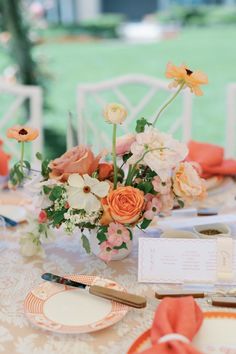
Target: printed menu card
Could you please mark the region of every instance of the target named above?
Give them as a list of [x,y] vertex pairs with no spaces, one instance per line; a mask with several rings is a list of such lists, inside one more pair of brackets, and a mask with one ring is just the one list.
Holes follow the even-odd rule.
[[138,282],[157,283],[222,283],[226,283],[231,285],[236,284],[236,241],[228,237],[223,237],[216,239],[190,239],[156,238],[139,238],[139,255]]

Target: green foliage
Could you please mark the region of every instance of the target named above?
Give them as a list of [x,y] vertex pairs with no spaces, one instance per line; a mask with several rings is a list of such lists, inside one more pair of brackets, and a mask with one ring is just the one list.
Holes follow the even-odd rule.
[[141,229],[146,229],[150,224],[152,220],[149,220],[144,218],[144,219],[141,224],[141,226],[140,224]]
[[64,187],[58,186],[54,186],[51,191],[49,195],[49,199],[52,201],[54,201],[60,198],[64,190]]
[[178,205],[181,207],[179,208],[184,208],[184,204],[185,205],[183,201],[179,199],[177,199]]
[[38,152],[36,153],[36,157],[40,162],[41,160],[41,173],[44,178],[44,179],[48,179],[49,177],[49,173],[50,175],[51,169],[49,167],[50,159],[46,158],[44,159],[42,154]]
[[106,226],[103,226],[99,227],[99,229],[97,235],[97,239],[99,240],[99,244],[100,244],[107,240],[107,236],[106,235],[108,227]]
[[21,185],[29,173],[31,168],[30,163],[27,161],[23,161],[22,165],[21,167],[21,162],[19,161],[11,168],[10,173],[10,182],[11,182],[13,186],[17,186]]
[[52,188],[49,187],[44,185],[43,187],[43,191],[45,195],[47,195],[51,192]]
[[109,13],[102,15],[95,19],[81,21],[79,25],[79,29],[82,31],[94,36],[98,37],[109,38],[117,38],[118,36],[118,29],[121,24],[125,19],[124,15],[118,14],[107,14]]
[[150,193],[154,193],[154,191],[153,186],[151,182],[147,181],[148,182],[142,182],[138,184],[137,184],[136,188],[137,188],[143,191],[145,194]]
[[136,125],[136,129],[135,129],[137,133],[140,133],[144,131],[146,125],[151,126],[152,124],[147,121],[143,116],[141,119],[137,120]]
[[89,241],[87,237],[83,234],[82,235],[81,239],[82,241],[82,245],[85,250],[88,254],[91,253],[91,250]]
[[53,224],[54,226],[58,226],[63,222],[64,218],[64,214],[66,211],[66,209],[61,209],[63,210],[58,210],[54,212],[52,216],[53,220]]
[[39,152],[36,153],[36,158],[40,161],[44,160],[43,159],[43,155]]
[[130,236],[130,240],[134,239],[133,238],[133,235],[131,230],[129,229],[128,229]]
[[114,246],[113,249],[119,250],[123,249],[127,249],[127,246],[125,242],[124,242],[119,246]]
[[130,152],[125,154],[122,156],[122,158],[124,163],[126,163],[128,159],[132,156],[132,153]]
[[227,24],[236,24],[236,10],[235,6],[231,6],[213,5],[191,6],[187,6],[173,5],[168,10],[157,13],[157,18],[158,22],[167,23],[174,22],[180,24],[184,26],[195,26]]

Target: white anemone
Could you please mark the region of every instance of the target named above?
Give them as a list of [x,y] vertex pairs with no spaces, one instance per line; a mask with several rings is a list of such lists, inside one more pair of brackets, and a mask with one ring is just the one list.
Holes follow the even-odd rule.
[[105,197],[108,193],[110,186],[108,182],[100,182],[98,179],[90,177],[88,174],[82,176],[78,174],[71,174],[68,179],[68,202],[70,206],[75,209],[83,209],[87,212],[98,211],[101,207],[101,203],[99,199]]

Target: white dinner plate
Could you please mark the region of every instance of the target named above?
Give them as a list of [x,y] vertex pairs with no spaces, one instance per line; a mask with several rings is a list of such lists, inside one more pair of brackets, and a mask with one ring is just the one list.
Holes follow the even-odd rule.
[[[224,312],[205,312],[204,315],[204,320],[202,325],[198,333],[195,337],[193,341],[193,345],[199,350],[203,353],[212,354],[236,354],[236,338],[235,334],[236,324],[236,313]],[[150,339],[150,330],[148,330],[137,338],[130,348],[127,354],[137,354],[150,347],[151,342]]]
[[2,215],[11,219],[17,222],[22,222],[26,220],[26,209],[22,206],[13,205],[9,204],[3,204],[5,205],[0,205],[0,215]]
[[[43,282],[29,293],[26,298],[24,304],[24,310],[27,317],[33,324],[47,330],[62,333],[87,333],[96,331],[110,326],[121,320],[126,314],[128,310],[127,306],[89,294],[88,290],[76,288],[51,282]],[[113,281],[94,276],[78,275],[66,275],[67,278],[90,285],[94,284],[122,291],[126,291],[123,287]]]

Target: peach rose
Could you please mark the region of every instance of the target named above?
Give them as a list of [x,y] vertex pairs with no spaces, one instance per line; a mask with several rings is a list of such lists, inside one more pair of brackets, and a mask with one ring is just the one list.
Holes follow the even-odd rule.
[[88,174],[90,175],[97,169],[99,161],[102,156],[102,153],[95,157],[91,150],[88,147],[80,145],[82,146],[77,146],[71,149],[65,153],[60,157],[50,162],[49,166],[51,170],[50,178],[55,179],[62,182],[67,181],[68,177],[73,173],[77,173],[81,175]]
[[118,155],[122,155],[128,152],[130,152],[130,149],[132,144],[135,140],[135,134],[129,134],[122,136],[118,138],[117,137],[116,148],[116,154]]
[[118,187],[117,189],[110,192],[107,198],[107,202],[109,207],[109,211],[112,218],[116,221],[122,224],[129,224],[137,222],[140,218],[140,217],[145,205],[144,194],[141,190],[130,186],[124,186],[122,187]]
[[173,177],[173,190],[176,195],[184,200],[184,201],[189,202],[193,201],[195,199],[203,199],[206,195],[206,190],[205,183],[204,179],[200,178],[200,177],[196,170],[191,163],[183,162],[175,169]]

